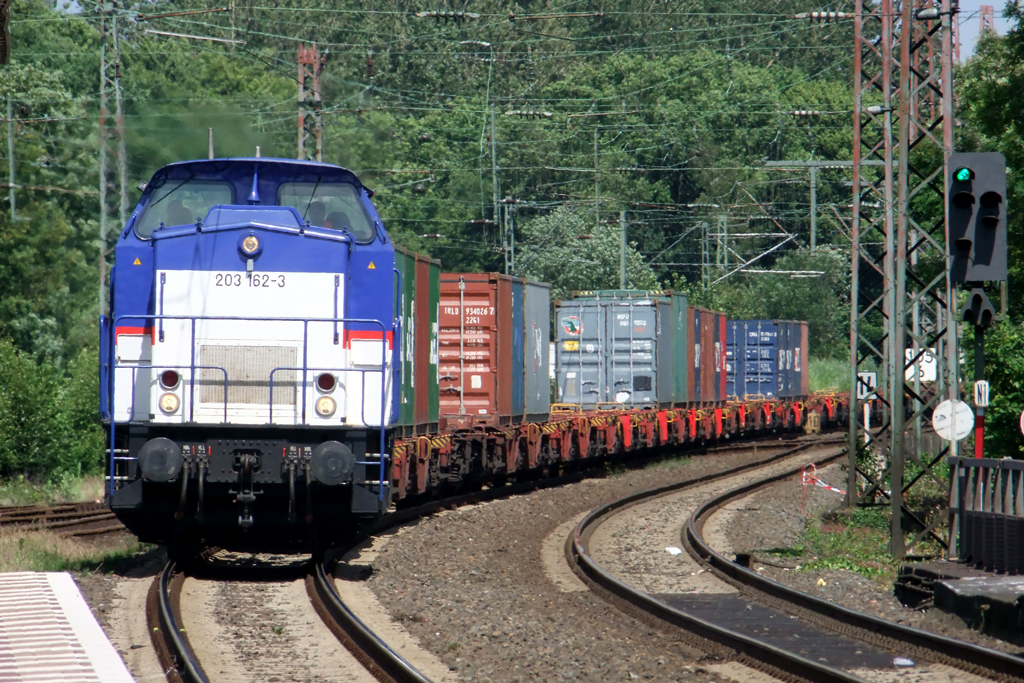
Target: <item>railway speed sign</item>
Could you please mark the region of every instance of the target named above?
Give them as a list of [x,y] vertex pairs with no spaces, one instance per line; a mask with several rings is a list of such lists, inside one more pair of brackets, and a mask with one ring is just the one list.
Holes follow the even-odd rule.
[[947,399],[938,405],[933,413],[932,422],[935,432],[943,439],[949,441],[960,441],[969,435],[974,426],[975,416],[969,405],[961,401],[953,401]]

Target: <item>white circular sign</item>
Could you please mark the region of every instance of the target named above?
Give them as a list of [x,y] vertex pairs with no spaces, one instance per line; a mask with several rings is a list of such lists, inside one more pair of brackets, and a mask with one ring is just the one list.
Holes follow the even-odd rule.
[[949,441],[960,441],[970,434],[974,426],[975,416],[969,405],[961,401],[952,401],[947,399],[938,405],[933,413],[932,422],[935,432],[943,439]]

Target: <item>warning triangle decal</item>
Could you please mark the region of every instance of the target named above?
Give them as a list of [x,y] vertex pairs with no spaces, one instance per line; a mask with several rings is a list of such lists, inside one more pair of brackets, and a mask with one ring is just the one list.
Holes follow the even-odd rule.
[[376,268],[375,264],[371,261],[369,264],[368,269],[372,270],[376,269]]
[[133,263],[133,265],[141,265],[141,260],[137,257],[136,257]]

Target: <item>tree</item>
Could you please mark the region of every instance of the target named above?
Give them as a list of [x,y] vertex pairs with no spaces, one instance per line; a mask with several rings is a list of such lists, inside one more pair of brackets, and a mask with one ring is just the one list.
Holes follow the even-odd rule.
[[[619,289],[621,242],[619,226],[604,224],[595,226],[592,220],[570,207],[562,207],[552,213],[525,222],[519,230],[520,243],[517,249],[517,273],[533,279],[550,283],[552,287],[551,296],[555,300],[570,298],[573,290]],[[632,289],[658,289],[659,285],[654,273],[636,250],[633,244],[626,249],[626,287]]]

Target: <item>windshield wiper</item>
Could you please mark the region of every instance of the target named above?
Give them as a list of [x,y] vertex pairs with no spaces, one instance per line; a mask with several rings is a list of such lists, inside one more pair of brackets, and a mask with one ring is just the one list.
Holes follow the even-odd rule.
[[182,186],[190,181],[195,177],[195,173],[191,174],[191,175],[176,186],[170,191],[149,205],[149,207],[155,206],[182,187]]
[[315,185],[308,201],[302,217],[303,221],[307,220],[306,219],[306,215],[310,207],[316,192],[322,180],[322,176],[318,176],[318,179]]

